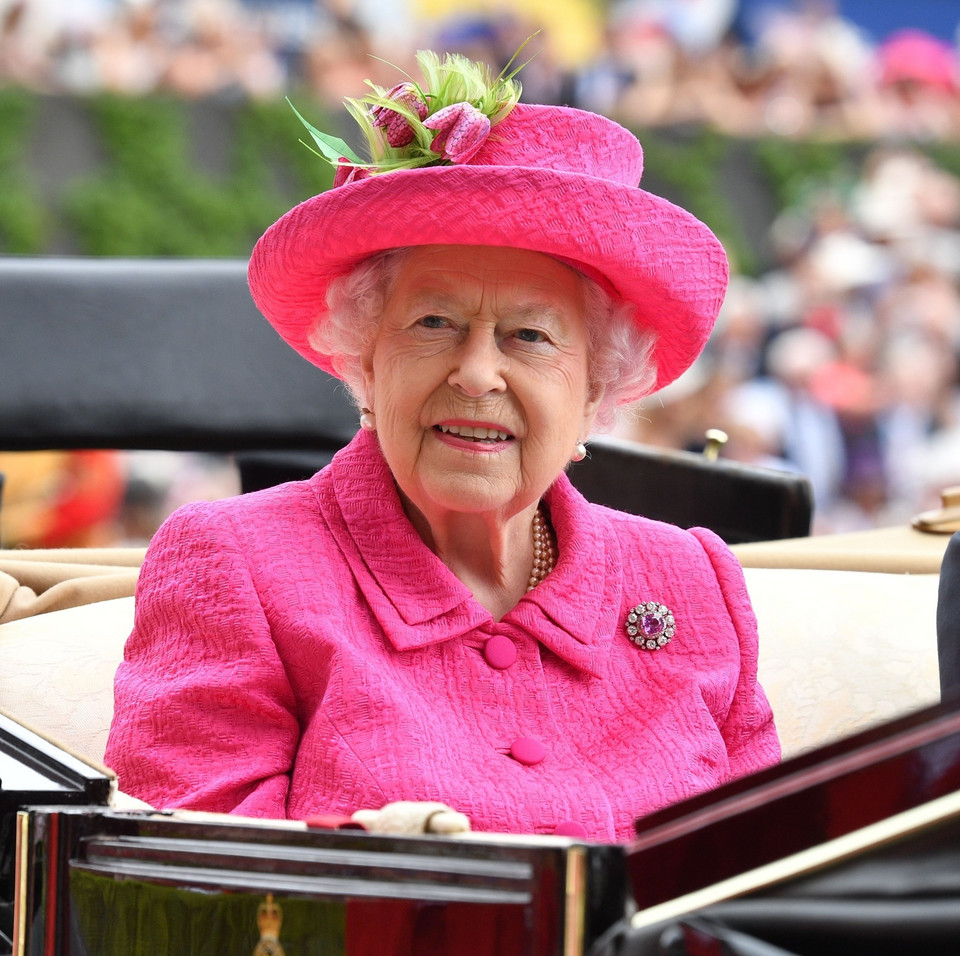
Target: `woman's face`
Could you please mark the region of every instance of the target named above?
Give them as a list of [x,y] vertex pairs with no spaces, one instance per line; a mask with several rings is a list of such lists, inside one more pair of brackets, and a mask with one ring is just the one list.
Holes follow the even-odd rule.
[[411,250],[402,265],[393,291],[387,300],[372,351],[363,364],[366,404],[374,411],[380,444],[402,492],[429,520],[443,512],[499,513],[505,519],[534,504],[571,459],[577,442],[587,436],[597,407],[588,390],[588,342],[582,277],[546,254],[492,247],[426,246]]

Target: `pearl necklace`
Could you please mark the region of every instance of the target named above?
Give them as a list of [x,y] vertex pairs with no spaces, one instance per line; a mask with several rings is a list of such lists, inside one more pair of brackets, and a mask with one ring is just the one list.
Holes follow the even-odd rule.
[[527,591],[531,590],[544,580],[549,573],[554,569],[557,559],[557,551],[552,532],[539,505],[533,517],[533,539],[534,551],[533,564],[528,582]]

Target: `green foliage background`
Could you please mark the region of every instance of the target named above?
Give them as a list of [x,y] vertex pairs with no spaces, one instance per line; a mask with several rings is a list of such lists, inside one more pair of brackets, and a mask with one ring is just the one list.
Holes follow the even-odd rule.
[[42,97],[10,89],[0,91],[0,253],[45,254],[54,235],[67,235],[76,254],[100,256],[245,256],[266,226],[294,204],[330,186],[330,169],[299,143],[298,123],[286,102],[225,104],[231,127],[227,169],[219,176],[197,168],[191,160],[188,104],[169,98],[93,97],[75,101],[74,108],[85,114],[97,135],[102,156],[99,167],[71,178],[57,195],[43,195],[31,172],[30,141],[42,111]]
[[[299,142],[303,130],[286,102],[222,104],[229,121],[224,168],[215,175],[193,163],[189,104],[169,98],[90,97],[73,102],[96,132],[101,157],[96,169],[83,171],[55,191],[40,189],[30,156],[30,142],[43,111],[42,96],[8,89],[0,91],[0,254],[47,254],[55,236],[75,254],[105,256],[246,256],[261,231],[289,207],[330,186],[331,170]],[[770,263],[754,221],[752,230],[746,224],[748,207],[759,202],[768,218],[824,183],[834,188],[853,181],[868,144],[798,143],[774,139],[736,141],[704,129],[638,131],[645,153],[644,186],[690,209],[720,236],[740,271],[753,274]],[[333,129],[323,111],[298,99],[297,106],[318,128]],[[731,177],[739,183],[739,189],[730,189]]]
[[42,252],[49,230],[48,211],[38,197],[30,176],[24,147],[34,115],[35,100],[27,94],[16,91],[0,91],[0,252]]

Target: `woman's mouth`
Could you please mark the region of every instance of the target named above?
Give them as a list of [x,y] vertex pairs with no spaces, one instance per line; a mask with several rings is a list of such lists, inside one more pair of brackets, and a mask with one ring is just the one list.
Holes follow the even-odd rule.
[[433,426],[442,433],[453,435],[465,440],[488,443],[499,443],[513,440],[513,436],[507,432],[494,428],[475,426],[444,424]]

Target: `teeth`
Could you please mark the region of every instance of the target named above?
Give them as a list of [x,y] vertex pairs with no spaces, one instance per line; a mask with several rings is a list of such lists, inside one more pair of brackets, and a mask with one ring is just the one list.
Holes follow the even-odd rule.
[[509,433],[503,431],[481,427],[446,425],[441,424],[439,427],[442,432],[457,435],[464,438],[469,438],[477,440],[494,440],[505,441],[510,438]]

